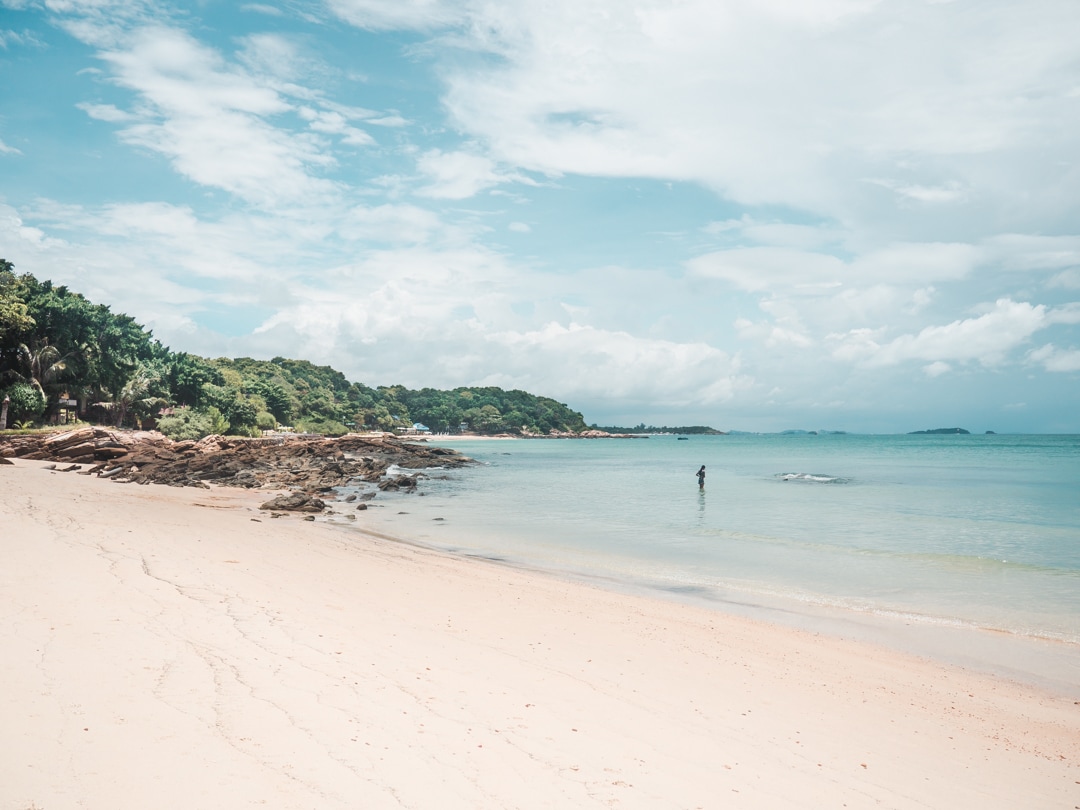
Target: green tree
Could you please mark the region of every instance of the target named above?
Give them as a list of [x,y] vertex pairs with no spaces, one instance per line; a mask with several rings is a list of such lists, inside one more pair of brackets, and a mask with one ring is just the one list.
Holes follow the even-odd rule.
[[16,279],[12,263],[4,259],[0,259],[0,346],[9,339],[31,330],[34,326],[34,322],[29,313],[26,305],[16,292]]
[[102,407],[111,414],[117,427],[121,427],[130,414],[137,423],[150,414],[153,409],[167,403],[165,399],[154,393],[154,388],[161,378],[161,371],[146,364],[139,364],[128,379],[110,402],[102,403]]
[[44,413],[46,405],[45,398],[40,390],[25,382],[19,382],[0,391],[0,401],[9,396],[10,400],[8,407],[8,425],[27,420],[36,420]]
[[197,408],[202,405],[202,386],[207,383],[221,385],[224,381],[219,370],[203,358],[185,353],[179,353],[172,356],[167,376],[173,401],[181,405],[193,406]]

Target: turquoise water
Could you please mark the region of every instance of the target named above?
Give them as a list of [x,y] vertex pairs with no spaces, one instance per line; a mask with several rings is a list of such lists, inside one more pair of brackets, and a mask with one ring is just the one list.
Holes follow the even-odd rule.
[[[446,444],[482,462],[476,467],[432,473],[422,484],[423,495],[379,496],[370,512],[373,527],[448,550],[730,605],[831,609],[919,623],[980,628],[1080,645],[1080,436],[983,436],[737,435],[608,440],[453,441]],[[701,464],[707,465],[706,487],[699,491],[695,474]]]

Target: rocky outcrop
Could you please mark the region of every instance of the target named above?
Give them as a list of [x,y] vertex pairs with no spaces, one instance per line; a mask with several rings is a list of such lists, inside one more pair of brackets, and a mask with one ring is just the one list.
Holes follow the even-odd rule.
[[611,433],[606,431],[595,429],[591,429],[578,432],[562,432],[552,429],[547,436],[549,438],[566,438],[585,439],[608,438],[633,439],[648,438],[648,434]]
[[60,433],[0,438],[0,456],[90,465],[83,473],[109,477],[114,481],[204,487],[213,484],[249,488],[287,489],[314,495],[357,481],[376,483],[384,489],[415,490],[417,475],[386,475],[391,467],[410,469],[460,466],[472,461],[451,449],[416,444],[386,436],[348,435],[340,438],[279,436],[255,439],[211,436],[196,442],[174,442],[157,432],[126,432],[91,427]]

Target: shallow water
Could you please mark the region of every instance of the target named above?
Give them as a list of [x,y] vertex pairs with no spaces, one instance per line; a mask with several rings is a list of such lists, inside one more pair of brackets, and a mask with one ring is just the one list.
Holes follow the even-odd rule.
[[[482,462],[477,467],[430,473],[418,495],[380,496],[364,521],[373,528],[444,549],[671,595],[732,606],[822,616],[867,627],[879,619],[910,626],[973,628],[1080,649],[1080,436],[970,436],[738,435],[609,440],[454,441],[448,445]],[[706,487],[700,491],[695,474],[701,463],[707,466]]]

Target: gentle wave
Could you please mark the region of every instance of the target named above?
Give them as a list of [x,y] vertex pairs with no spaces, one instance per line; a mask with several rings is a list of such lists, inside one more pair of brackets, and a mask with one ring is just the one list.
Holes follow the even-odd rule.
[[795,481],[811,483],[832,484],[843,484],[850,483],[851,479],[823,474],[788,472],[790,473],[778,473],[775,477],[782,481]]

